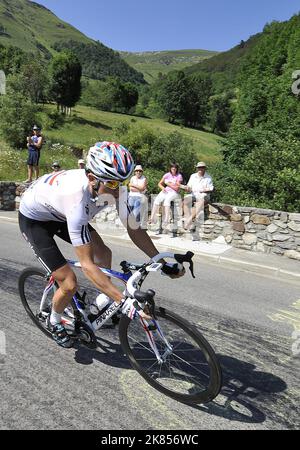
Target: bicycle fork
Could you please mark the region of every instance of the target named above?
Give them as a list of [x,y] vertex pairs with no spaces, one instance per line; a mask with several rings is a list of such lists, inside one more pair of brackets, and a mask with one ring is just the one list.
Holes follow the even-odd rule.
[[163,364],[166,360],[169,355],[173,353],[173,348],[165,337],[161,329],[157,320],[153,319],[151,320],[154,324],[156,329],[155,331],[161,340],[166,346],[166,348],[163,354],[161,355],[158,349],[153,335],[154,333],[155,332],[150,329],[149,328],[149,324],[141,317],[140,316],[140,320],[147,337],[149,343],[152,349],[155,354],[159,364]]

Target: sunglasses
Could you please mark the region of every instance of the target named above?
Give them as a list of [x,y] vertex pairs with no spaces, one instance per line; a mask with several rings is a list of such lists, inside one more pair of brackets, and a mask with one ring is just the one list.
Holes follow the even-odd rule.
[[104,182],[105,187],[110,189],[115,190],[120,187],[120,182],[112,180],[113,181],[108,181]]

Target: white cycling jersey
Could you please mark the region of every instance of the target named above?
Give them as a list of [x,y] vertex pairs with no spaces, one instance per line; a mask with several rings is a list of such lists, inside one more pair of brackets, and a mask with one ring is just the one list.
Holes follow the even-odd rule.
[[88,223],[96,214],[107,206],[107,204],[100,205],[94,201],[89,190],[88,179],[84,170],[74,170],[55,172],[42,176],[25,191],[20,203],[20,212],[27,218],[43,222],[48,221],[67,222],[68,229],[71,241],[74,246],[78,246],[88,244],[91,240],[88,228]]

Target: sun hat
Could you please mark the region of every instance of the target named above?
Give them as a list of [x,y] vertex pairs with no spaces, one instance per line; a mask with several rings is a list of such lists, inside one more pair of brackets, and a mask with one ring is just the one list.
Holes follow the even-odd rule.
[[197,163],[196,168],[202,167],[206,167],[206,163],[202,161]]
[[134,173],[136,171],[140,171],[138,170],[143,171],[143,169],[141,165],[137,165],[134,170]]

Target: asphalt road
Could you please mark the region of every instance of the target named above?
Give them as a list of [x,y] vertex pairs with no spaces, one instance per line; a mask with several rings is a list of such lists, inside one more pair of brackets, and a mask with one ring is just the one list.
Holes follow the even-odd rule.
[[[17,225],[0,219],[0,226],[0,393],[0,429],[11,429],[156,430],[249,429],[297,429],[300,424],[299,355],[295,357],[295,340],[294,329],[300,329],[299,283],[284,281],[257,274],[195,262],[196,281],[189,276],[173,281],[157,275],[152,285],[148,280],[147,285],[156,288],[158,304],[170,308],[196,324],[216,350],[223,369],[224,381],[221,393],[211,404],[189,407],[162,395],[146,384],[130,366],[120,348],[116,329],[103,330],[99,346],[95,351],[82,348],[65,350],[60,348],[37,329],[26,315],[18,296],[17,281],[20,270],[29,265],[39,266],[33,254],[19,233]],[[112,243],[115,269],[123,258],[140,262],[144,256],[132,247]],[[73,256],[72,248],[63,245],[66,256]]]

